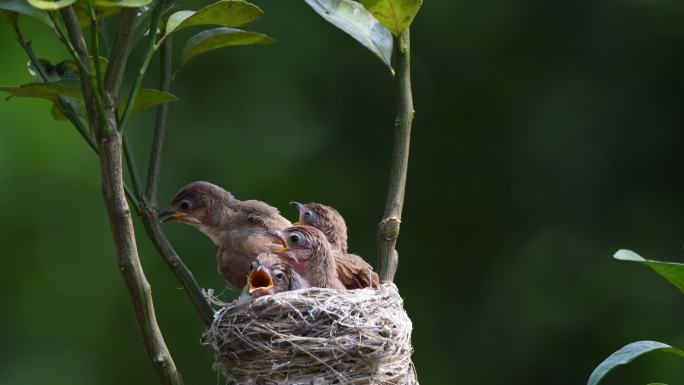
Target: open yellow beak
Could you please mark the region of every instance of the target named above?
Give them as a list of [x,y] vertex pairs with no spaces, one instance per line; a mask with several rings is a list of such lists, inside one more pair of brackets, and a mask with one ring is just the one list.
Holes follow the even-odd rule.
[[269,273],[263,270],[259,269],[250,273],[247,280],[249,287],[249,292],[250,294],[258,290],[266,290],[270,289],[274,286],[273,281]]

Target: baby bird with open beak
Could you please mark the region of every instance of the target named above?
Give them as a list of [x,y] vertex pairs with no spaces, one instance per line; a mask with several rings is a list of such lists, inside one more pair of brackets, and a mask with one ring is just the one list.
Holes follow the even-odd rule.
[[259,254],[280,249],[279,245],[273,243],[273,239],[264,233],[268,230],[280,230],[290,227],[291,223],[279,214],[277,209],[263,202],[256,200],[241,201],[222,188],[208,182],[199,181],[191,183],[184,187],[174,196],[169,207],[158,215],[161,222],[176,221],[194,226],[211,239],[219,248],[217,256],[218,269],[229,285],[236,289],[243,289],[251,264]]
[[339,279],[333,249],[323,233],[315,227],[304,225],[298,225],[282,230],[271,230],[266,233],[282,245],[282,249],[275,253],[289,263],[298,274],[313,287],[329,288],[342,290],[347,289]]
[[303,204],[296,202],[290,202],[299,212],[299,220],[297,224],[309,225],[318,229],[324,233],[331,246],[335,252],[335,258],[339,278],[347,289],[353,289],[369,287],[378,287],[379,283],[379,278],[378,274],[374,272],[372,266],[359,256],[347,252],[347,241],[348,239],[346,222],[340,213],[332,207],[318,203],[311,203]]
[[243,295],[247,294],[252,297],[259,297],[272,294],[310,287],[309,283],[302,278],[292,267],[275,254],[267,253],[261,253],[251,265],[250,272],[247,278],[247,284],[243,291]]

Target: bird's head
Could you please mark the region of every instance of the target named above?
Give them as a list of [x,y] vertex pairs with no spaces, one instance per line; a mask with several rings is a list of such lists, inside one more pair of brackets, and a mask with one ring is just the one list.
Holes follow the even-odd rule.
[[340,213],[332,207],[318,203],[308,203],[304,204],[296,202],[289,203],[299,211],[299,218],[297,224],[307,225],[315,227],[322,231],[326,236],[334,248],[341,249],[346,252],[347,244],[347,227],[344,219]]
[[296,225],[283,230],[269,230],[266,233],[273,238],[274,242],[282,246],[281,250],[276,251],[276,254],[289,262],[299,265],[317,255],[328,250],[330,245],[325,236],[321,231],[314,227],[306,225]]
[[303,287],[301,279],[292,269],[288,264],[284,262],[276,255],[268,253],[263,253],[258,256],[256,260],[252,262],[247,280],[249,294],[253,297],[258,297],[297,289]]
[[220,187],[208,182],[199,181],[191,183],[178,191],[172,200],[168,208],[159,214],[159,218],[160,222],[174,221],[194,225],[211,225],[214,221],[212,214],[217,214],[217,208],[234,198],[231,194]]

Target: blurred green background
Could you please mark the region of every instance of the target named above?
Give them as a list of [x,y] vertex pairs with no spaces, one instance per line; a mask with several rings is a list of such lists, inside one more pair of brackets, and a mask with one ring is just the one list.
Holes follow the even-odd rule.
[[[682,261],[684,238],[684,150],[684,3],[680,0],[533,1],[427,0],[415,21],[412,34],[416,115],[403,226],[399,242],[400,262],[397,281],[414,325],[414,359],[422,384],[582,384],[600,360],[624,344],[641,339],[657,339],[684,348],[684,297],[646,267],[611,260],[613,251],[628,247],[647,257]],[[338,208],[348,221],[351,249],[375,263],[375,226],[381,216],[388,175],[394,103],[391,77],[381,63],[357,43],[321,19],[301,1],[258,1],[267,15],[248,29],[265,32],[279,41],[273,46],[237,47],[195,58],[179,75],[172,88],[182,102],[172,104],[160,186],[160,204],[164,205],[181,185],[200,178],[220,184],[241,198],[266,200],[294,219],[290,200],[326,202]],[[118,273],[100,192],[97,160],[70,125],[50,119],[48,102],[16,98],[0,102],[0,199],[2,249],[0,263],[0,384],[156,384],[138,336],[125,287]],[[202,325],[175,279],[139,230],[141,257],[152,287],[160,325],[187,384],[222,383],[211,369],[212,353],[199,345]],[[168,224],[168,235],[201,284],[222,292],[224,285],[215,268],[215,247],[204,235],[184,225]],[[653,356],[611,373],[605,384],[683,383],[684,365],[674,358]],[[0,25],[1,86],[29,83],[25,57],[6,24]],[[47,28],[22,18],[26,33],[40,56],[57,62],[67,57]],[[141,169],[146,164],[153,112],[137,117],[128,128]],[[187,30],[176,36],[176,59],[185,40],[197,30]],[[145,83],[156,85],[156,61]],[[183,5],[196,10],[201,4],[185,1]],[[139,49],[131,64],[140,63]]]

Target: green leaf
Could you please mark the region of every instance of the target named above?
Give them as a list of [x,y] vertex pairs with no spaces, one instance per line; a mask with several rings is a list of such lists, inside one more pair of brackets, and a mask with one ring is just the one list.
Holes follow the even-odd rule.
[[0,90],[12,94],[7,99],[11,98],[12,96],[23,97],[31,97],[44,99],[56,102],[59,95],[67,96],[81,100],[83,99],[80,89],[72,87],[71,82],[54,82],[52,83],[30,83],[22,85],[18,87],[0,87]]
[[614,254],[614,258],[619,260],[628,261],[639,262],[648,266],[665,278],[679,289],[684,294],[684,264],[669,262],[664,262],[652,260],[647,260],[632,251],[623,249],[618,251]]
[[179,11],[172,14],[166,23],[165,36],[187,27],[201,25],[216,25],[226,27],[236,27],[245,25],[255,21],[263,15],[263,11],[257,6],[245,1],[237,0],[223,0],[205,7],[197,11]]
[[367,10],[371,13],[396,36],[399,37],[411,24],[422,4],[423,0],[360,0]]
[[94,5],[98,8],[112,8],[131,7],[135,8],[145,6],[153,2],[153,0],[118,0],[120,1],[114,0],[95,0]]
[[190,60],[204,53],[221,48],[232,46],[260,44],[272,44],[274,40],[263,34],[236,29],[223,27],[204,31],[197,34],[190,38],[183,49],[181,61],[181,66],[185,65]]
[[54,11],[71,5],[77,1],[75,0],[60,0],[56,1],[44,0],[28,0],[28,3],[34,7],[43,10],[50,11]]
[[653,352],[662,352],[676,355],[684,359],[684,352],[678,349],[663,343],[654,341],[639,341],[628,344],[611,355],[598,366],[594,369],[586,385],[597,385],[603,379],[605,375],[617,366],[624,365],[643,355]]
[[[76,115],[80,117],[87,118],[87,112],[85,106],[83,102],[71,97],[61,96],[61,100],[65,103],[71,106]],[[56,120],[65,120],[67,119],[63,112],[59,106],[59,103],[53,103],[52,107],[51,112],[52,117]]]
[[[170,93],[160,91],[156,89],[140,89],[134,106],[133,107],[132,113],[136,114],[155,106],[164,103],[178,101],[178,98],[174,95]],[[123,112],[128,101],[128,97],[120,104],[119,111]]]
[[384,63],[389,67],[392,72],[391,60],[393,45],[393,41],[391,33],[372,15],[360,4],[351,0],[305,0],[308,5],[323,18],[343,31],[348,34],[372,52]]
[[22,14],[36,19],[49,26],[52,26],[52,23],[47,13],[35,8],[31,6],[24,0],[0,0],[0,9],[14,13]]

